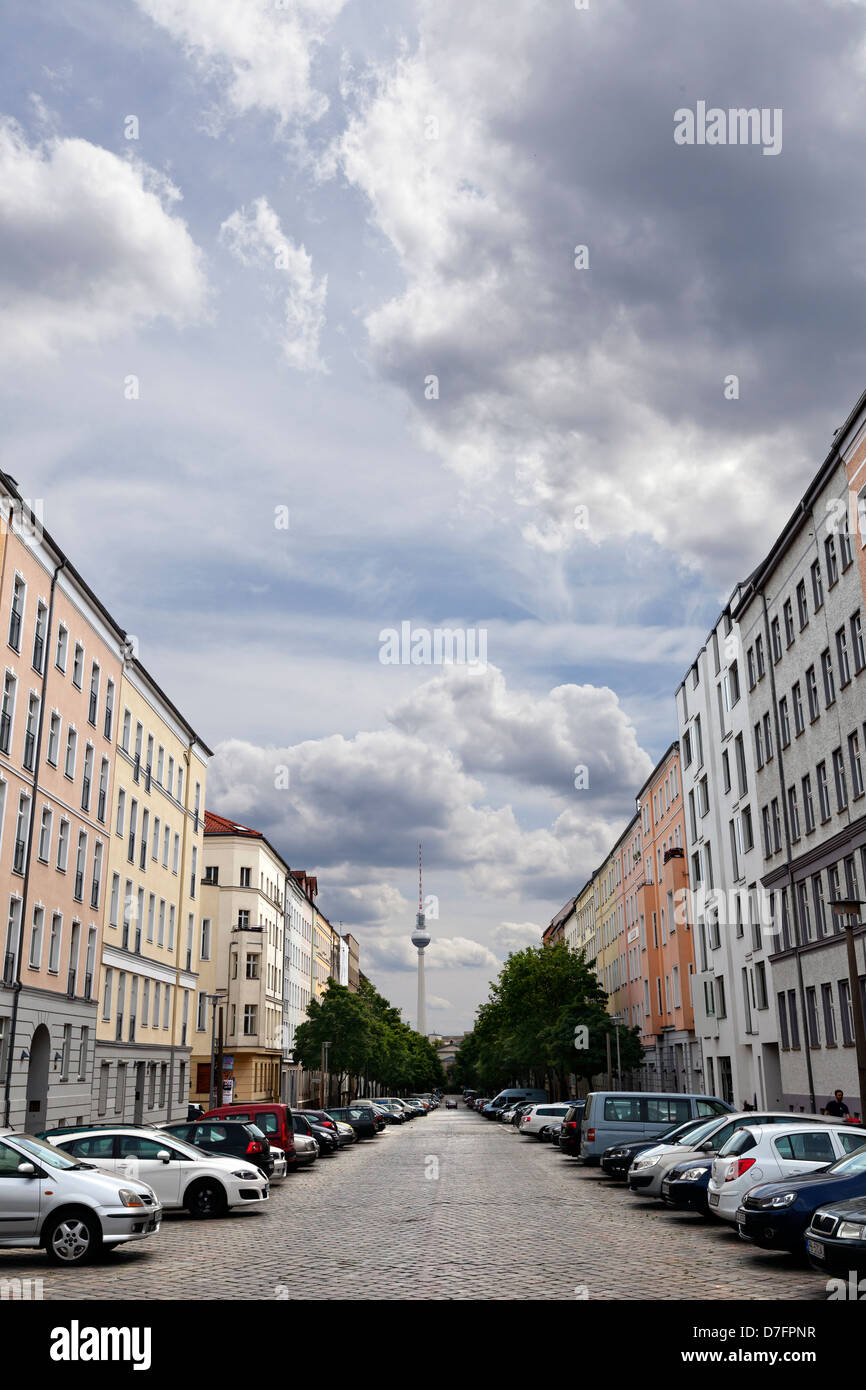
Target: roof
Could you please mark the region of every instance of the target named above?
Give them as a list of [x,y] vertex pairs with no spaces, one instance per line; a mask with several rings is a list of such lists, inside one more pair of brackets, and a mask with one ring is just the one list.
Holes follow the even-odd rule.
[[206,809],[204,834],[239,834],[261,839],[265,838],[261,832],[237,822],[232,821]]
[[567,902],[551,920],[548,926],[545,930],[545,933],[554,929],[565,921],[571,914],[578,898],[574,897]]

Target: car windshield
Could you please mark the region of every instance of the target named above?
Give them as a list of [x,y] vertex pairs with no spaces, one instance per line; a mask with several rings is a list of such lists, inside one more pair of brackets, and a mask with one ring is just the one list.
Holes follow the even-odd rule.
[[840,1174],[846,1176],[851,1176],[866,1173],[866,1144],[853,1153],[835,1162],[825,1171],[829,1173]]
[[706,1123],[705,1119],[698,1120],[693,1119],[673,1126],[660,1134],[659,1139],[663,1139],[668,1142],[678,1141],[681,1137],[690,1136],[694,1136],[695,1131],[705,1127]]
[[719,1117],[714,1117],[713,1119],[702,1124],[698,1128],[693,1129],[676,1140],[677,1144],[686,1144],[691,1147],[699,1144],[715,1132],[719,1127]]
[[172,1133],[171,1138],[171,1144],[166,1146],[169,1152],[173,1149],[180,1152],[185,1157],[190,1157],[197,1158],[206,1157],[212,1160],[213,1156],[205,1150],[191,1143],[187,1142]]
[[28,1151],[41,1161],[54,1168],[65,1170],[71,1170],[87,1168],[93,1165],[80,1163],[53,1145],[30,1135],[14,1135],[15,1144]]

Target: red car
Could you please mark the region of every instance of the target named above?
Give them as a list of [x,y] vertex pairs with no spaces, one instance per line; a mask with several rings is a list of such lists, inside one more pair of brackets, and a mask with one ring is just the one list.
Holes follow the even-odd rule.
[[297,1168],[298,1164],[295,1149],[291,1107],[284,1104],[271,1102],[255,1102],[247,1104],[236,1102],[231,1104],[215,1108],[206,1112],[205,1118],[233,1119],[255,1124],[263,1131],[272,1147],[277,1146],[284,1151],[288,1170]]

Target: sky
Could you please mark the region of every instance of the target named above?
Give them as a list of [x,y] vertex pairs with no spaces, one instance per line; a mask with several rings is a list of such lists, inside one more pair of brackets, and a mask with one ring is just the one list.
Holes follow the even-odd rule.
[[[215,753],[208,775],[208,808],[263,829],[290,865],[318,875],[320,907],[360,943],[362,968],[414,1024],[418,841],[432,942],[427,954],[428,1030],[464,1031],[509,951],[532,943],[603,858],[631,815],[639,787],[676,734],[674,692],[730,591],[767,550],[864,386],[865,182],[859,177],[866,125],[866,10],[860,0],[736,0],[713,7],[657,0],[72,0],[48,8],[7,0],[0,130],[0,464],[43,509],[45,523],[121,624],[138,637],[141,659]],[[774,112],[777,144],[677,143],[677,111]],[[387,661],[404,623],[423,658],[426,633],[461,632],[477,660]]]

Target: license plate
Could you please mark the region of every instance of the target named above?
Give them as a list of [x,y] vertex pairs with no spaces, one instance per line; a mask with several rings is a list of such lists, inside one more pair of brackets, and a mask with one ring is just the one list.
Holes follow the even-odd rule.
[[810,1238],[806,1240],[806,1245],[808,1253],[818,1258],[824,1258],[825,1254],[825,1248],[822,1242]]
[[709,1205],[713,1207],[718,1206],[720,1201],[720,1194],[715,1192],[711,1192],[709,1196]]

